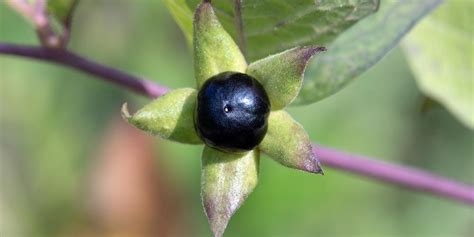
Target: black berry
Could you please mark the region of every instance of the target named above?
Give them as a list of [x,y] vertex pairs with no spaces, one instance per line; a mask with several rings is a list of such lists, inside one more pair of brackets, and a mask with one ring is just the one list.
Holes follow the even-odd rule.
[[238,151],[251,150],[259,144],[263,139],[267,130],[267,122],[270,109],[270,103],[267,95],[262,85],[254,78],[246,74],[234,72],[223,72],[207,80],[198,93],[197,108],[195,116],[196,130],[205,143],[215,148],[227,151]]

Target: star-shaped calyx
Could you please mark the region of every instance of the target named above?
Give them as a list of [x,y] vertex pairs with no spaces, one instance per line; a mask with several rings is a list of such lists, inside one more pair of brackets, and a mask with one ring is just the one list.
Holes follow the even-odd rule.
[[[322,47],[310,46],[293,48],[257,61],[248,65],[238,46],[224,29],[218,20],[210,3],[202,2],[195,11],[193,40],[194,52],[194,68],[198,89],[186,88],[173,90],[140,109],[132,117],[124,104],[122,112],[124,118],[138,128],[166,139],[189,144],[205,144],[202,156],[202,171],[201,190],[202,202],[212,230],[215,236],[222,236],[229,220],[256,186],[258,177],[260,151],[284,166],[313,173],[323,173],[318,161],[313,154],[309,137],[301,125],[296,122],[284,109],[297,95],[301,89],[304,71],[309,59],[318,52],[326,50]],[[229,142],[222,148],[219,142],[213,142],[200,126],[205,122],[209,122],[204,114],[200,122],[198,114],[208,107],[207,101],[222,98],[217,96],[229,91],[233,93],[240,87],[246,86],[258,91],[247,98],[262,98],[259,105],[263,108],[259,110],[261,115],[258,119],[261,136],[249,145],[248,141],[249,133],[248,129],[239,129],[239,119],[246,119],[244,112],[232,117],[232,123],[218,123],[225,127],[220,128],[222,132],[226,132],[225,126],[231,126],[237,133],[226,138],[240,142],[242,149],[229,149]],[[223,89],[209,89],[210,80],[214,80],[218,76],[218,85],[223,85]],[[210,111],[222,109],[223,114],[229,112],[230,107],[226,107],[224,101],[222,107],[212,107]],[[235,77],[244,78],[244,83],[225,83]],[[251,121],[256,121],[252,113]],[[245,90],[244,95],[250,95]]]

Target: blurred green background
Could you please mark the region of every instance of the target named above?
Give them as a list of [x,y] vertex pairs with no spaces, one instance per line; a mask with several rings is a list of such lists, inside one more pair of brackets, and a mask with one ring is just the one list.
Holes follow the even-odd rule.
[[[128,101],[135,109],[149,101],[118,87],[73,70],[27,59],[0,55],[0,236],[147,236],[140,229],[152,229],[155,236],[211,236],[200,201],[200,160],[201,146],[182,145],[154,138],[152,148],[143,145],[150,141],[149,137],[118,123],[121,103]],[[317,176],[284,168],[266,157],[262,157],[259,186],[229,223],[226,236],[474,236],[474,209],[465,205],[408,190],[327,168],[325,176]],[[288,110],[308,131],[312,141],[349,152],[416,167],[474,185],[474,134],[460,123],[442,107],[435,106],[422,114],[421,109],[425,99],[418,89],[401,50],[395,49],[378,64],[339,93],[311,106],[293,107]],[[173,88],[194,86],[192,59],[183,36],[161,1],[104,1],[82,0],[76,11],[73,26],[71,49],[95,60],[153,80]],[[0,41],[28,44],[37,44],[34,32],[25,20],[1,2],[0,7]],[[101,209],[101,204],[113,203],[133,191],[132,186],[161,205],[155,206],[153,201],[146,202],[135,217],[150,215],[148,224],[129,223],[126,217],[118,217],[143,199],[129,198],[115,206]],[[138,162],[148,153],[154,165],[124,165],[117,169],[111,168],[120,156],[128,162]],[[97,183],[114,184],[119,190],[108,192],[95,189]],[[122,137],[120,145],[107,143],[116,132]],[[133,149],[143,146],[150,151],[144,155]],[[134,185],[134,180],[140,180],[146,185]],[[134,158],[120,154],[141,154]],[[133,228],[142,224],[154,227]],[[121,133],[113,130],[129,131]]]

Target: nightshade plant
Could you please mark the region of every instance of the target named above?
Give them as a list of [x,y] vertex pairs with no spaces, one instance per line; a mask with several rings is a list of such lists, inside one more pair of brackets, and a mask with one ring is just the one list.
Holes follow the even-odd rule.
[[[214,6],[223,25],[238,42],[242,50],[251,61],[285,49],[291,49],[255,62],[248,65],[235,43],[224,30],[214,14],[209,0],[199,6],[193,26],[193,11],[199,0],[164,0],[167,6],[190,45],[194,46],[195,70],[198,88],[171,90],[154,82],[102,64],[77,54],[68,47],[74,10],[80,0],[6,0],[5,2],[34,26],[41,45],[35,46],[0,42],[0,54],[17,56],[54,63],[80,71],[151,98],[161,97],[131,116],[124,105],[123,116],[136,126],[167,139],[190,144],[206,144],[203,154],[203,202],[215,236],[222,235],[229,219],[256,185],[260,152],[265,153],[285,166],[315,173],[322,173],[315,153],[325,167],[333,168],[419,191],[474,205],[474,187],[428,173],[421,170],[354,155],[310,143],[304,130],[282,109],[301,91],[293,104],[306,104],[315,102],[335,93],[382,58],[408,33],[415,23],[443,2],[442,0],[406,1],[383,1],[373,0],[313,1],[256,0],[215,1]],[[469,16],[473,3],[466,1],[445,1],[445,7],[429,18],[437,20],[419,25],[418,32],[412,33],[405,45],[415,70],[423,82],[425,93],[439,96],[438,100],[461,116],[466,115],[463,120],[471,129],[473,125],[471,92],[466,75],[472,75],[468,51],[473,48],[469,37],[470,21],[457,16]],[[257,147],[250,151],[235,150],[235,137],[229,135],[222,145],[213,130],[220,127],[208,126],[198,119],[199,102],[205,106],[223,102],[233,94],[249,91],[255,89],[255,98],[268,98],[269,103],[260,103],[262,109],[237,108],[237,112],[249,115],[248,124],[261,129],[244,150]],[[248,82],[240,85],[237,91],[222,84],[222,97],[209,98],[213,103],[205,102],[206,96],[197,101],[198,92],[206,95],[206,83],[214,79],[237,76]],[[328,45],[328,51],[311,61],[305,73],[307,77],[301,87],[302,76],[309,59],[323,47],[293,47],[307,44]],[[226,107],[211,106],[209,111],[226,111]],[[239,116],[230,112],[228,121],[235,122]],[[458,24],[457,28],[446,27],[448,22]],[[220,115],[203,113],[203,119],[208,116]],[[231,123],[233,129],[239,130],[237,124]],[[431,41],[432,35],[437,35],[437,41]],[[259,118],[257,124],[252,118]],[[434,71],[432,65],[438,65]]]
[[[284,166],[309,172],[322,174],[320,163],[313,153],[310,139],[305,131],[284,109],[298,94],[302,85],[304,70],[309,60],[317,53],[325,50],[324,47],[313,46],[293,48],[248,64],[237,45],[219,22],[210,3],[205,1],[197,7],[194,18],[194,66],[197,89],[187,88],[173,90],[137,111],[132,117],[129,113],[125,103],[122,109],[123,118],[138,128],[166,139],[189,144],[205,144],[202,157],[201,195],[204,208],[212,230],[215,236],[222,236],[229,220],[256,186],[258,177],[260,152],[264,153]],[[206,134],[206,130],[216,130]],[[220,135],[223,142],[218,142]]]

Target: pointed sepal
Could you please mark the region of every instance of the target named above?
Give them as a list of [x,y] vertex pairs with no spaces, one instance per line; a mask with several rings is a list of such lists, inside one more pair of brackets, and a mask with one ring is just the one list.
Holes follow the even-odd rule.
[[298,94],[301,88],[305,69],[308,62],[317,52],[325,51],[325,47],[311,46],[306,47],[298,47],[276,54],[267,57],[250,64],[247,69],[247,74],[248,74],[256,78],[264,87],[270,99],[272,110],[279,110],[283,108],[293,101]]
[[197,94],[197,90],[190,88],[183,88],[181,89],[173,90],[153,101],[139,110],[133,115],[129,114],[126,103],[122,108],[122,114],[123,118],[136,127],[142,130],[149,132],[162,138],[172,140],[178,142],[192,144],[202,144],[201,140],[194,129],[194,112],[196,104]]
[[202,2],[197,8],[195,12],[193,40],[194,52],[194,61],[195,75],[198,87],[201,87],[207,79],[222,72],[228,71],[245,72],[247,65],[245,59],[240,50],[230,35],[225,30],[218,20],[213,9],[211,4],[208,2]]
[[312,151],[311,142],[308,135],[301,125],[296,122],[287,112],[281,110],[279,111],[271,111],[268,122],[268,130],[266,136],[260,144],[259,147],[262,152],[268,155],[273,159],[283,165],[292,168],[313,173],[323,173],[320,163]]
[[242,204],[247,197],[253,190],[257,184],[259,161],[259,152],[255,150],[243,153],[227,153],[205,146],[202,157],[202,164],[201,193],[203,205],[212,231],[216,237],[221,237],[231,217]]

